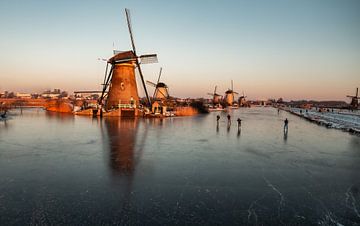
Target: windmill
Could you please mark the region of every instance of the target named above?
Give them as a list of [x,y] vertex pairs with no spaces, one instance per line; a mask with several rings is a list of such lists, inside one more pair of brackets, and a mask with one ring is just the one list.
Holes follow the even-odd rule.
[[213,105],[219,104],[222,97],[222,95],[217,94],[216,89],[217,91],[217,87],[216,85],[213,93],[209,93],[207,94],[213,97]]
[[233,105],[235,98],[235,94],[239,94],[237,92],[233,91],[233,80],[231,80],[231,89],[229,89],[225,92],[225,96],[224,101],[226,105],[231,106]]
[[126,18],[132,46],[132,50],[124,51],[114,51],[114,56],[107,60],[107,64],[106,66],[102,92],[99,100],[99,104],[102,105],[105,98],[106,97],[105,109],[107,110],[121,106],[121,104],[130,104],[136,107],[139,102],[139,98],[135,76],[135,69],[137,67],[147,99],[147,104],[150,108],[151,102],[145,84],[142,70],[140,65],[150,63],[158,63],[156,54],[137,55],[133,34],[129,9],[125,9]]
[[161,100],[165,100],[169,98],[168,86],[164,83],[159,81],[161,80],[160,79],[162,74],[162,68],[161,66],[158,78],[157,83],[154,83],[150,81],[146,81],[147,84],[152,86],[155,87],[154,93],[153,95],[153,99]]
[[246,104],[246,99],[245,99],[247,96],[246,97],[243,91],[242,96],[239,97],[239,106],[245,106]]
[[351,98],[350,108],[353,109],[358,109],[358,101],[360,98],[358,95],[358,87],[356,90],[356,94],[355,96],[347,95],[347,97]]

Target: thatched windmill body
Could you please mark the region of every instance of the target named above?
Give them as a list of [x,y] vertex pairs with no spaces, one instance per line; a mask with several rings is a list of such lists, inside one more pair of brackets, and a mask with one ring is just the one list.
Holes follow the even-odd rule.
[[358,95],[358,89],[357,87],[356,92],[354,96],[348,95],[346,96],[350,98],[351,98],[350,107],[352,109],[358,109],[359,103],[358,105],[358,101],[360,98]]
[[239,94],[233,90],[233,80],[231,80],[231,89],[228,89],[225,93],[224,101],[225,105],[229,106],[233,106],[233,105],[235,101],[235,94]]
[[[135,76],[135,69],[137,67],[147,99],[147,104],[150,108],[151,102],[145,84],[140,64],[151,63],[157,63],[157,54],[151,54],[137,56],[131,24],[130,15],[130,11],[125,8],[126,17],[132,46],[132,50],[124,51],[114,51],[114,56],[109,59],[106,67],[102,93],[99,99],[100,105],[105,105],[105,110],[109,110],[115,108],[123,106],[130,106],[136,108],[139,103],[139,98]],[[106,99],[104,104],[105,97]]]
[[247,103],[245,97],[246,99],[247,95],[246,97],[243,91],[242,97],[241,95],[238,100],[239,104],[239,106],[245,106]]
[[160,70],[157,82],[155,83],[154,83],[150,81],[146,81],[147,84],[152,86],[155,87],[154,93],[153,95],[153,99],[158,100],[165,100],[169,99],[170,95],[169,96],[169,91],[168,87],[165,83],[161,82],[160,83],[160,79],[162,74],[162,68],[160,68]]
[[217,94],[217,86],[215,86],[214,91],[213,93],[209,93],[207,94],[213,97],[212,101],[214,106],[218,104],[220,104],[222,97],[222,95]]

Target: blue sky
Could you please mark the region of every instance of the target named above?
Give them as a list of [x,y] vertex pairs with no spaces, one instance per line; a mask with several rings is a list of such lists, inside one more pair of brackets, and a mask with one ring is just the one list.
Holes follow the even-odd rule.
[[360,0],[326,0],[229,1],[55,1],[32,1],[0,0],[0,90],[29,91],[41,91],[48,88],[62,88],[70,91],[99,89],[106,64],[97,60],[98,57],[106,58],[111,56],[114,42],[116,49],[128,51],[131,47],[125,19],[124,8],[131,9],[132,22],[138,54],[158,53],[159,64],[143,65],[146,80],[156,80],[159,68],[163,66],[163,81],[168,84],[172,95],[183,97],[205,97],[217,84],[219,92],[224,92],[230,85],[230,79],[234,80],[234,89],[240,92],[244,91],[250,98],[321,99],[333,99],[346,100],[345,95],[354,92],[356,86],[360,86]]

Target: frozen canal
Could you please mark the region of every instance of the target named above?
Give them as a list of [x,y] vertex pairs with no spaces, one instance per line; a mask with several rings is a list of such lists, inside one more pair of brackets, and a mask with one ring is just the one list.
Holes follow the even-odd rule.
[[[152,224],[183,225],[187,224],[230,225],[360,225],[360,137],[340,131],[319,126],[285,112],[278,114],[275,108],[252,108],[231,111],[232,125],[228,130],[225,113],[221,113],[220,126],[216,126],[216,113],[181,118],[122,120],[111,118],[101,120],[84,117],[50,114],[40,110],[25,110],[22,115],[18,112],[7,121],[0,121],[0,225],[23,225],[27,224],[50,225],[81,225],[124,224],[137,225]],[[282,127],[284,118],[289,118],[289,134],[284,136]],[[243,119],[241,133],[237,132],[236,117]]]

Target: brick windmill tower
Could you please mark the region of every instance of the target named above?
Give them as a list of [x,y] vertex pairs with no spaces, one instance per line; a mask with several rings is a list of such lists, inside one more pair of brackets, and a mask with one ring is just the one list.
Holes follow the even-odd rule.
[[107,65],[106,67],[102,93],[99,99],[99,104],[105,107],[106,112],[107,111],[115,109],[136,109],[139,105],[139,98],[135,74],[135,70],[137,67],[147,99],[147,104],[150,108],[151,102],[145,84],[143,75],[140,64],[157,63],[157,55],[155,54],[137,55],[133,35],[129,10],[125,8],[126,17],[132,46],[132,50],[124,51],[114,51],[114,56],[107,60]]

